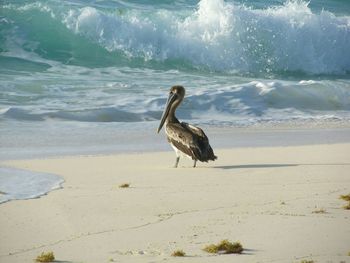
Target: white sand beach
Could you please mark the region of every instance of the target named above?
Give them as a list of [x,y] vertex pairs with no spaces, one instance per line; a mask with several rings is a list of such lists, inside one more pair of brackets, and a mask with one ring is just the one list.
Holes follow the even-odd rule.
[[[1,227],[0,244],[0,262],[32,262],[42,251],[53,251],[58,262],[190,262],[300,262],[307,259],[316,262],[350,262],[350,211],[342,208],[346,203],[338,197],[350,193],[350,143],[301,146],[237,148],[216,150],[219,160],[206,164],[200,163],[196,169],[191,167],[192,161],[185,159],[180,161],[179,169],[172,168],[175,157],[173,152],[142,153],[92,156],[81,156],[19,161],[3,161],[1,165],[61,175],[65,181],[63,188],[36,199],[11,201],[0,205],[0,223]],[[213,255],[201,250],[207,245],[224,239],[241,242],[245,251],[240,255]],[[179,248],[187,254],[184,258],[174,258],[170,254]],[[130,188],[119,188],[122,183],[130,183]]]

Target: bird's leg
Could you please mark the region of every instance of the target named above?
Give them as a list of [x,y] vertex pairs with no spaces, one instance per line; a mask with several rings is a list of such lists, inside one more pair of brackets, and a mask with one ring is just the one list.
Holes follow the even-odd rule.
[[178,156],[176,157],[176,161],[174,167],[175,168],[177,168],[179,162],[180,156]]
[[193,168],[197,167],[196,166],[196,164],[197,160],[194,160]]

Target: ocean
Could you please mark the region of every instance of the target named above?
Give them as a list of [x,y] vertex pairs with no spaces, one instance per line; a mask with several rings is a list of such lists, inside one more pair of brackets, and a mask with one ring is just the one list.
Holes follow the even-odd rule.
[[2,0],[0,7],[0,160],[42,157],[54,155],[89,153],[152,149],[164,149],[156,142],[165,140],[155,133],[170,87],[174,85],[183,85],[186,89],[186,97],[178,112],[179,119],[198,125],[214,129],[222,127],[254,127],[267,124],[336,122],[345,123],[350,122],[350,0],[338,0],[284,1],[280,0],[259,1],[255,0],[202,0],[198,1],[164,0],[123,1],[119,0],[41,0],[37,1],[17,0]]

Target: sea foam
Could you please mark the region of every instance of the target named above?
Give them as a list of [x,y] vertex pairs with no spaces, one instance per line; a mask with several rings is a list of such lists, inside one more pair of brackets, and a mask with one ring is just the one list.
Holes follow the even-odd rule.
[[39,197],[55,189],[58,189],[64,181],[62,177],[56,175],[45,173],[41,173],[35,172],[19,169],[4,167],[0,167],[0,203],[12,200],[28,199],[35,198]]
[[217,71],[250,72],[278,72],[299,71],[314,74],[344,74],[350,70],[350,54],[348,48],[350,41],[350,17],[338,17],[327,11],[313,13],[306,2],[300,1],[287,1],[284,5],[262,9],[254,9],[234,3],[227,3],[222,0],[201,0],[195,10],[191,13],[183,13],[166,10],[157,10],[148,12],[137,10],[127,11],[123,13],[105,13],[92,7],[86,7],[76,10],[70,10],[65,16],[63,23],[76,34],[80,34],[101,45],[109,51],[119,50],[129,57],[141,57],[145,60],[152,60],[181,59],[188,60],[197,67],[202,67]]
[[[287,1],[282,5],[273,6],[263,9],[255,9],[238,3],[219,0],[202,0],[193,8],[168,9],[156,8],[145,9],[123,6],[113,9],[100,9],[95,6],[63,5],[54,7],[52,2],[28,4],[17,8],[14,4],[2,7],[15,13],[11,18],[15,21],[19,14],[32,17],[33,22],[40,14],[48,14],[35,22],[31,44],[35,44],[37,39],[42,39],[46,42],[41,44],[40,51],[49,57],[57,53],[57,45],[60,45],[60,56],[55,58],[65,63],[84,63],[95,54],[100,66],[118,64],[124,58],[123,63],[136,65],[142,61],[143,65],[153,66],[153,61],[163,63],[163,67],[173,68],[172,63],[189,65],[198,69],[223,72],[266,75],[271,73],[280,74],[291,72],[299,72],[309,74],[347,74],[350,70],[350,53],[348,49],[350,41],[350,16],[339,16],[324,10],[317,12],[310,9],[308,2],[299,0]],[[52,28],[59,32],[60,38],[54,41],[46,37]],[[102,52],[101,48],[113,55],[113,60]],[[30,42],[25,40],[26,49]],[[32,38],[30,31],[26,36]],[[68,29],[67,33],[62,26]],[[67,57],[69,53],[73,57]]]
[[[178,115],[181,119],[203,121],[221,121],[234,123],[238,119],[273,119],[288,119],[299,118],[304,115],[310,118],[317,118],[321,116],[337,116],[341,118],[349,119],[350,103],[350,91],[348,82],[338,81],[309,80],[300,82],[275,80],[253,80],[238,84],[231,84],[227,82],[220,84],[195,87],[187,86],[187,94],[185,99],[178,109]],[[159,120],[166,102],[165,90],[149,89],[139,86],[146,90],[137,91],[137,87],[133,88],[129,86],[122,88],[112,87],[118,91],[113,93],[108,82],[105,87],[97,87],[83,90],[74,86],[66,89],[53,89],[53,93],[60,92],[60,97],[54,97],[47,100],[47,106],[19,106],[7,107],[0,111],[0,119],[27,121],[36,121],[59,120],[83,122],[142,122]],[[36,99],[36,94],[30,94],[31,105]],[[124,77],[132,78],[133,74],[129,71]],[[39,103],[41,103],[41,93],[37,94]],[[61,98],[65,98],[61,105],[57,105]],[[81,101],[82,94],[87,98]],[[136,95],[142,91],[142,97]],[[54,105],[57,109],[55,110],[49,105]],[[107,100],[110,105],[105,107]],[[134,92],[127,90],[134,88]],[[134,83],[138,77],[135,75]]]

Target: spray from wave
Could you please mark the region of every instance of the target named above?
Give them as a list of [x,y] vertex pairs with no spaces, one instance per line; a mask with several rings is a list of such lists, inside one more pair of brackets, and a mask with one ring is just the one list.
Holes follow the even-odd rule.
[[[205,70],[230,73],[255,74],[268,74],[272,73],[283,74],[291,72],[310,74],[347,74],[350,70],[350,55],[348,48],[350,41],[350,16],[338,16],[326,11],[315,13],[309,8],[308,3],[299,0],[286,2],[281,6],[271,7],[264,9],[255,9],[234,3],[228,3],[221,0],[201,0],[194,9],[179,10],[157,9],[139,9],[121,8],[105,10],[94,7],[83,7],[67,6],[56,8],[50,7],[50,2],[44,4],[40,3],[29,4],[19,7],[11,5],[3,7],[11,11],[13,20],[32,14],[32,20],[36,21],[33,15],[41,15],[30,35],[26,36],[26,43],[37,43],[31,47],[35,53],[69,64],[77,64],[81,61],[93,61],[87,57],[93,57],[96,62],[92,66],[110,66],[123,64],[128,66],[147,65],[151,67],[158,64],[171,68],[174,64]],[[59,43],[59,55],[57,47]]]

